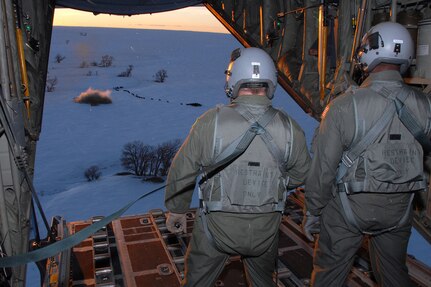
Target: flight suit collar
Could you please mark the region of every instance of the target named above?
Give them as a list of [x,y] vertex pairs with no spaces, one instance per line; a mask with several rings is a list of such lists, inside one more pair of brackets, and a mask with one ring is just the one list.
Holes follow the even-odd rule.
[[232,100],[232,103],[244,104],[251,105],[258,105],[267,106],[271,105],[271,100],[269,99],[265,96],[257,96],[250,95],[252,96],[238,96],[236,99]]
[[383,71],[374,73],[370,73],[368,77],[366,79],[361,85],[361,87],[366,87],[372,85],[370,84],[377,81],[382,82],[403,82],[401,75],[398,71],[390,70],[386,70],[388,71]]

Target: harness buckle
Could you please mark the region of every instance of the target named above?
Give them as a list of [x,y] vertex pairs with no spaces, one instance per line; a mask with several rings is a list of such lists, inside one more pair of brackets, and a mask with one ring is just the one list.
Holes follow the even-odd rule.
[[347,194],[347,195],[351,195],[352,193],[349,189],[347,183],[340,183],[342,184],[338,184],[336,189],[337,189],[338,192],[343,192]]
[[265,131],[265,129],[257,122],[254,123],[250,126],[249,130],[257,135],[263,134]]
[[351,158],[350,160],[350,157],[346,154],[344,154],[341,160],[344,165],[349,168],[353,165],[354,161],[353,162]]
[[204,214],[208,214],[209,213],[208,211],[208,207],[205,201],[204,200],[200,200],[200,204],[199,213],[200,215]]

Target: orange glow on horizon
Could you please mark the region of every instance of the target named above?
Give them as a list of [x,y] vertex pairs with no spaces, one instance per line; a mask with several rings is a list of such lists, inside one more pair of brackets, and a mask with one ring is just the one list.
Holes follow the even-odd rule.
[[172,11],[166,12],[128,16],[124,16],[104,14],[95,15],[89,12],[65,8],[56,8],[54,16],[54,26],[70,26],[93,27],[127,28],[142,29],[165,30],[195,31],[200,32],[229,33],[217,19],[204,7],[190,7]]

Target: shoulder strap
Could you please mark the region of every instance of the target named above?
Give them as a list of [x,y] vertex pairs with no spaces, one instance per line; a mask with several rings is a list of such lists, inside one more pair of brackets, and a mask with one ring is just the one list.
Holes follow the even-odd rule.
[[[260,137],[265,144],[268,150],[278,165],[280,170],[282,173],[286,171],[286,160],[290,157],[291,147],[289,143],[287,153],[279,148],[274,141],[274,139],[267,129],[264,129],[262,133],[259,134]],[[235,110],[241,115],[249,122],[254,122],[255,120],[254,116],[246,109],[239,105]],[[292,126],[290,118],[286,115],[288,121],[290,126],[290,134],[291,140],[293,137]],[[269,108],[273,109],[272,107]]]
[[248,147],[255,137],[256,135],[264,133],[267,125],[274,117],[277,113],[277,110],[271,107],[259,118],[259,120],[250,125],[248,129],[243,133],[242,137],[239,137],[228,146],[218,155],[216,159],[216,163],[208,167],[204,167],[202,171],[203,175],[201,180],[206,180],[208,179],[227,166],[235,159],[241,155]]
[[[388,124],[393,117],[396,110],[402,122],[399,111],[399,106],[405,107],[404,102],[410,93],[402,93],[406,89],[403,87],[396,92],[395,96],[390,95],[390,91],[384,88],[378,91],[377,92],[393,100],[394,104],[390,103],[389,106],[377,122],[354,147],[347,152],[343,154],[342,162],[340,165],[337,177],[337,183],[338,183],[356,159],[371,143],[375,141],[380,133]],[[404,215],[396,225],[376,232],[367,232],[361,229],[356,219],[347,196],[348,192],[345,183],[339,191],[340,200],[349,223],[365,234],[376,235],[389,231],[398,227],[405,223],[408,218],[412,202],[414,197],[414,193],[411,194],[408,206]]]
[[[431,153],[431,142],[425,133],[423,128],[421,126],[408,107],[405,105],[403,100],[399,98],[399,94],[394,100],[396,111],[400,120],[403,124],[410,132],[421,145],[426,153]],[[411,91],[408,93],[403,93],[408,95],[413,92]]]
[[[383,129],[387,126],[395,113],[398,110],[397,105],[401,105],[406,108],[404,102],[410,93],[404,92],[402,91],[407,91],[405,87],[400,88],[394,95],[388,89],[384,88],[375,91],[385,97],[394,100],[395,106],[391,102],[375,125],[363,136],[361,140],[355,144],[347,151],[343,155],[339,169],[337,177],[337,182],[346,174],[348,168],[352,166],[354,162],[359,156],[370,144],[374,142],[381,133]],[[425,137],[425,135],[420,127],[416,129],[420,129]]]
[[382,131],[388,124],[392,118],[395,112],[395,107],[391,102],[389,105],[385,110],[385,111],[373,127],[366,133],[362,139],[347,151],[343,154],[340,165],[337,177],[337,182],[347,173],[348,168],[352,166],[354,162],[359,156],[369,145],[375,141]]

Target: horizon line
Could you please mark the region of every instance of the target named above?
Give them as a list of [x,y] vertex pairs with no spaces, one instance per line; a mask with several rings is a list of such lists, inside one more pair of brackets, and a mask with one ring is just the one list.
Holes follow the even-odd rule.
[[212,15],[206,7],[197,7],[193,6],[191,7],[165,12],[146,14],[133,15],[129,16],[125,15],[99,14],[95,15],[91,12],[67,8],[56,9],[54,15],[53,26],[76,27],[114,28],[133,29],[153,29],[154,26],[159,30],[202,32],[218,33],[225,34],[230,34],[228,30]]

